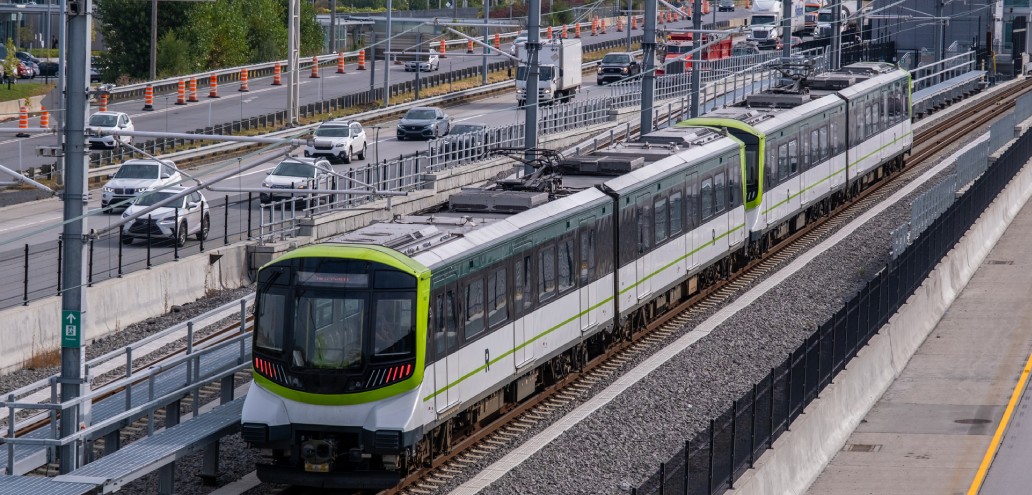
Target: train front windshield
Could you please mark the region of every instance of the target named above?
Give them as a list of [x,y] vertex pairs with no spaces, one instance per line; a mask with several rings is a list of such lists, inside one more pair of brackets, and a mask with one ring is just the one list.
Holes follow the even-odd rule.
[[416,280],[414,276],[375,262],[329,258],[291,259],[263,269],[259,275],[256,311],[255,346],[258,353],[275,358],[292,371],[315,375],[331,371],[340,378],[342,370],[347,375],[361,376],[368,368],[387,362],[413,359],[416,354]]

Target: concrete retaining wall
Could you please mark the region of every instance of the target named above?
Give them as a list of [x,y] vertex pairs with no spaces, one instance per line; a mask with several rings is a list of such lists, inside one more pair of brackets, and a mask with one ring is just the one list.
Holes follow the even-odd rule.
[[896,378],[966,285],[995,244],[1032,194],[1032,167],[1027,164],[952,250],[939,264],[915,293],[891,320],[849,364],[806,410],[778,440],[736,484],[737,488],[727,493],[777,495],[803,493],[815,480],[848,439],[851,433]]
[[[86,344],[124,328],[129,324],[167,313],[171,307],[203,298],[208,291],[237,288],[250,283],[247,273],[247,248],[241,244],[216,249],[128,274],[119,279],[112,279],[101,282],[88,289],[88,309],[84,314],[85,321],[84,332]],[[60,330],[61,299],[56,296],[33,302],[28,306],[11,308],[0,313],[3,331],[0,341],[0,373],[6,373],[21,368],[30,357],[59,349],[60,343]]]

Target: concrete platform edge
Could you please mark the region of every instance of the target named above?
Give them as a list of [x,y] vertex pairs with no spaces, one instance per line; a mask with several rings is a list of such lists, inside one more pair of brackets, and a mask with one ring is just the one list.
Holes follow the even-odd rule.
[[821,397],[810,404],[787,432],[736,483],[736,488],[726,493],[775,495],[804,493],[845,443],[854,429],[900,373],[951,304],[959,295],[990,251],[1032,195],[1032,167],[1027,163],[960,241],[936,267],[915,293],[836,379],[834,383],[821,392]]

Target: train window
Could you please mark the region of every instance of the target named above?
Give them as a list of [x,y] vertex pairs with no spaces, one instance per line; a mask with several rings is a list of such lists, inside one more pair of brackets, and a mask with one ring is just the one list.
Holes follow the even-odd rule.
[[270,288],[259,292],[258,302],[256,306],[258,314],[255,332],[256,336],[256,346],[264,350],[279,352],[283,350],[283,341],[285,325],[285,319],[287,296],[285,289],[281,291]]
[[682,193],[678,191],[671,194],[670,199],[670,208],[669,212],[670,220],[670,235],[679,234],[682,230],[682,211],[683,207],[682,202]]
[[789,159],[788,152],[789,148],[788,143],[779,145],[778,150],[778,170],[777,183],[779,184],[785,180],[786,180],[790,173],[789,166]]
[[788,156],[790,175],[795,176],[799,171],[799,158],[798,141],[794,139],[788,143]]
[[506,273],[504,267],[490,274],[488,278],[488,301],[489,305],[488,322],[489,326],[493,327],[508,320],[508,312],[506,294]]
[[866,103],[864,106],[864,130],[862,140],[865,140],[871,136],[874,132],[873,128],[872,111],[872,107],[871,103]]
[[728,181],[727,189],[728,193],[728,209],[741,205],[741,189],[740,185],[741,176],[739,168],[732,168],[728,174],[727,182]]
[[777,175],[777,145],[773,142],[768,142],[768,155],[765,164],[765,181],[764,185],[765,189],[769,189],[778,184]]
[[435,299],[433,315],[434,313],[435,330],[434,334],[435,346],[434,355],[442,357],[447,354],[446,340],[447,334],[446,322],[445,294],[438,294]]
[[411,275],[401,271],[395,270],[376,270],[374,276],[374,287],[378,289],[416,289],[416,278]]
[[819,152],[821,160],[826,160],[830,159],[830,153],[828,135],[828,126],[822,126],[819,130],[819,146],[820,150]]
[[574,275],[574,268],[575,264],[574,257],[574,239],[568,239],[558,243],[558,286],[561,293],[573,287],[575,282]]
[[539,252],[539,265],[540,269],[539,276],[539,301],[543,302],[548,300],[555,296],[556,286],[555,246],[546,246]]
[[636,201],[636,208],[639,221],[638,226],[638,254],[646,253],[651,249],[653,240],[651,233],[653,226],[652,205],[649,194],[639,195]]
[[830,127],[830,132],[828,144],[831,151],[831,156],[835,156],[841,153],[840,144],[840,128],[839,123],[833,120],[829,125]]
[[655,228],[654,232],[655,236],[655,245],[658,245],[666,240],[668,232],[667,229],[667,199],[662,197],[656,199],[654,203]]
[[819,138],[820,129],[815,129],[810,132],[810,140],[809,147],[810,165],[813,166],[819,163],[822,159],[822,151]]
[[514,264],[514,304],[517,311],[523,310],[524,314],[533,306],[532,265],[532,257],[528,255],[522,255]]
[[712,178],[707,178],[702,181],[700,192],[701,211],[702,219],[705,221],[714,215],[714,196]]
[[596,241],[596,232],[594,228],[591,227],[581,230],[580,259],[580,276],[582,285],[586,284],[592,280],[595,273],[597,262],[597,257],[596,252],[597,248]]
[[877,101],[872,102],[871,108],[872,110],[872,135],[873,135],[881,131],[882,127],[881,104],[881,99],[880,94],[876,100]]
[[799,139],[800,153],[796,159],[800,164],[802,170],[808,170],[811,164],[809,146],[810,141],[809,138],[809,132],[806,126],[804,126],[800,134]]
[[415,323],[415,294],[410,292],[382,292],[375,295],[375,317],[374,354],[378,356],[409,354],[414,353]]
[[747,149],[745,153],[746,165],[746,189],[747,201],[752,201],[756,199],[759,191],[757,154],[755,150]]
[[728,191],[725,187],[725,177],[723,173],[715,174],[713,187],[714,193],[714,213],[722,213],[725,209],[726,203],[726,199],[728,195]]
[[[340,369],[359,365],[362,360],[362,341],[364,309],[365,302],[364,298],[332,298],[312,299],[313,304],[301,311],[309,310],[315,319],[314,338],[313,346],[310,353],[312,366],[316,368],[327,368]],[[296,325],[295,328],[305,328],[305,325]],[[401,333],[399,338],[404,338],[407,334]]]
[[621,265],[633,262],[638,252],[637,240],[634,233],[638,228],[637,209],[633,207],[626,207],[620,212],[619,227],[620,234],[618,242],[620,259],[618,260]]
[[466,286],[465,295],[465,304],[464,308],[465,314],[465,338],[468,340],[484,330],[484,284],[483,279],[478,277],[468,282]]

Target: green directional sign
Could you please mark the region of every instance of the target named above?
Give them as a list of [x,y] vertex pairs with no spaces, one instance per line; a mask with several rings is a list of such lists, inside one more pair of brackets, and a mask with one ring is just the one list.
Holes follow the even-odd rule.
[[82,316],[80,311],[68,310],[64,310],[62,314],[61,326],[62,330],[61,335],[61,346],[67,348],[77,348],[82,346]]

